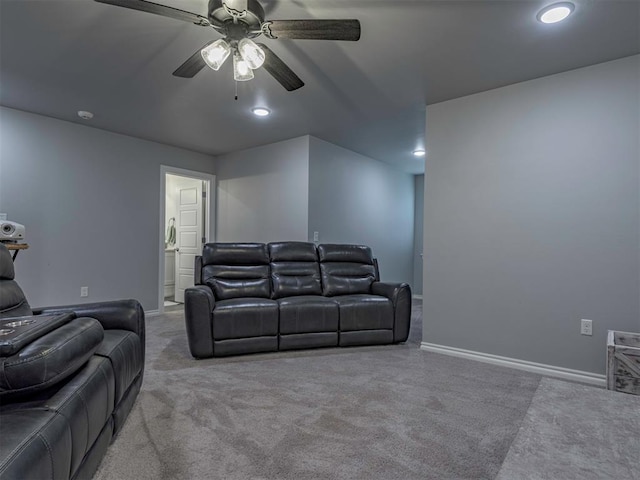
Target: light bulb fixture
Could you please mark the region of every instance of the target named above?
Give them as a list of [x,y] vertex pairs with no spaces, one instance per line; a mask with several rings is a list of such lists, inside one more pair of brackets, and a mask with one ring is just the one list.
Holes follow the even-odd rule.
[[548,6],[539,11],[537,15],[537,19],[541,22],[547,24],[551,24],[559,22],[567,18],[573,11],[575,7],[573,3],[567,2],[560,2]]
[[230,54],[231,50],[230,45],[223,39],[219,39],[201,50],[202,58],[209,67],[217,71],[222,65]]
[[87,111],[81,111],[83,110],[77,112],[77,113],[80,118],[84,120],[91,120],[94,116],[95,115],[91,112]]
[[426,155],[426,151],[423,149],[417,149],[413,151],[413,155],[417,157],[423,157]]
[[261,117],[265,117],[269,115],[271,113],[269,109],[262,107],[256,107],[252,109],[252,113],[257,116]]
[[263,50],[256,44],[251,40],[247,38],[242,38],[238,43],[238,50],[243,60],[248,64],[251,69],[255,69],[260,68],[263,64],[265,60],[265,54]]
[[253,79],[254,75],[252,70],[247,62],[242,58],[240,54],[236,53],[233,58],[234,79],[237,81],[247,81]]

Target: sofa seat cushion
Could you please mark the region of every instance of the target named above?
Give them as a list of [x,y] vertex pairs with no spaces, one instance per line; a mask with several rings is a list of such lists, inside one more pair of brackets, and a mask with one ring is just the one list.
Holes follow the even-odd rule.
[[101,325],[96,319],[82,317],[73,320],[55,329],[28,343],[12,355],[5,357],[0,357],[0,397],[21,397],[47,388],[65,379],[82,367],[98,348],[103,339],[104,331]]
[[107,358],[110,362],[113,369],[115,380],[115,398],[114,405],[117,406],[130,386],[140,373],[143,367],[143,358],[141,342],[137,334],[130,331],[114,329],[104,331],[104,339],[97,351],[96,355]]
[[213,311],[213,336],[215,340],[233,339],[266,336],[274,336],[278,334],[278,303],[272,299],[246,297],[242,298],[217,301]]
[[21,410],[7,411],[3,409],[1,413],[2,431],[0,438],[0,478],[9,480],[18,479],[36,479],[67,480],[70,475],[70,470],[72,443],[70,428],[65,418],[52,411],[25,408]]
[[357,294],[353,295],[348,295],[332,297],[335,302],[339,305],[340,323],[340,331],[374,330],[381,329],[393,329],[394,317],[393,305],[390,300],[385,297],[375,295],[363,294]]
[[311,296],[300,296],[284,298],[278,300],[280,319],[280,335],[290,334],[324,332],[337,332],[339,324],[339,313],[338,304],[331,297]]

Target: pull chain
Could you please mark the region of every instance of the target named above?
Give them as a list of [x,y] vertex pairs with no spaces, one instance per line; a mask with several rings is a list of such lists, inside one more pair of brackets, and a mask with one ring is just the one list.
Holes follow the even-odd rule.
[[238,83],[239,82],[235,81],[235,99],[237,102],[238,98]]

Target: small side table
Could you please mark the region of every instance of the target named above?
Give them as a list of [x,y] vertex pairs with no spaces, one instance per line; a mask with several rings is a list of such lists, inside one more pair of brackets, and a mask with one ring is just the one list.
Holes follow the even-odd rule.
[[13,254],[12,258],[15,262],[15,259],[17,255],[20,250],[25,250],[29,248],[29,245],[25,243],[15,243],[7,242],[3,244],[7,247],[8,251],[13,251]]

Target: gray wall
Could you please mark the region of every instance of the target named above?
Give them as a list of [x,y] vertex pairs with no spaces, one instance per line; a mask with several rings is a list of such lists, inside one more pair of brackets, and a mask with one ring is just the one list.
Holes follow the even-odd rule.
[[217,157],[218,202],[217,213],[217,240],[223,242],[263,242],[297,240],[306,242],[307,236],[308,217],[309,137],[305,136]]
[[[427,107],[427,157],[425,194],[424,341],[596,373],[605,372],[606,330],[640,331],[640,203],[639,199],[640,55],[539,79]],[[594,320],[592,337],[579,335],[581,317]]]
[[[147,310],[157,309],[160,217],[160,164],[210,173],[214,173],[213,157],[46,117],[1,107],[0,115],[0,212],[8,213],[9,219],[25,224],[29,249],[19,254],[16,260],[17,278],[32,305],[37,306],[124,298],[137,298]],[[89,286],[89,298],[79,298],[80,286]]]
[[309,165],[309,239],[313,239],[313,231],[319,231],[319,243],[359,243],[369,245],[379,261],[382,280],[413,282],[413,260],[414,180],[412,175],[400,171],[380,162],[310,136]]
[[423,250],[424,209],[424,175],[414,175],[415,189],[414,231],[414,248],[413,259],[414,263],[413,270],[413,294],[421,296],[423,293],[423,260],[422,256]]

